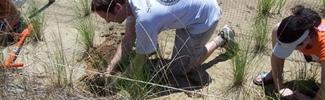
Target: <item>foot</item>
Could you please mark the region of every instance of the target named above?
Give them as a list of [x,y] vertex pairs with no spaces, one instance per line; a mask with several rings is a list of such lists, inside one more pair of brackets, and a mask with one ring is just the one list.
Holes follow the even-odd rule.
[[260,72],[262,73],[259,73],[253,81],[254,84],[257,85],[261,85],[259,86],[266,85],[274,83],[273,80],[272,75],[270,73],[264,72]]

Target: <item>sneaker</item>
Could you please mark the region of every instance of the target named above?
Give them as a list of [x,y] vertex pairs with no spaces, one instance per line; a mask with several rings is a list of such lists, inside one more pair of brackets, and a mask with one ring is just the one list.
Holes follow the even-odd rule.
[[235,33],[233,29],[228,25],[225,25],[219,33],[220,36],[225,40],[226,40],[226,43],[224,44],[228,44],[230,42],[234,42]]

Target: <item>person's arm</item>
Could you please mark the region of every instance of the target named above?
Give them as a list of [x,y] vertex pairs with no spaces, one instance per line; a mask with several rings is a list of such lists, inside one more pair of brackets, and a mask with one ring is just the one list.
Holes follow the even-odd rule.
[[115,74],[117,70],[116,69],[115,67],[121,60],[126,58],[129,53],[132,49],[132,47],[135,41],[135,18],[133,16],[129,16],[126,21],[125,30],[125,35],[122,40],[120,44],[118,45],[117,50],[114,56],[111,61],[108,65],[107,69],[107,73],[114,74]]
[[315,100],[325,100],[325,61],[323,61],[319,64],[321,64],[321,85],[319,91],[317,92]]

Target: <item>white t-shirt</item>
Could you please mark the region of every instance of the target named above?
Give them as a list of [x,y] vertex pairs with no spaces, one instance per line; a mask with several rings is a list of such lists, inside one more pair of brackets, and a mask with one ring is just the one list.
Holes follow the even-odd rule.
[[164,30],[169,29],[186,29],[190,35],[200,34],[205,32],[216,22],[220,19],[221,14],[221,10],[216,0],[129,0],[129,2],[132,12],[136,19],[136,52],[140,54],[149,54],[153,52],[157,49],[157,43],[158,33]]

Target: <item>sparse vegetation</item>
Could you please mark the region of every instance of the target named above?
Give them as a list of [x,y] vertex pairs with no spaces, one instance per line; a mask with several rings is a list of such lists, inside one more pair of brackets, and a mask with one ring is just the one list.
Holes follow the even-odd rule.
[[275,5],[275,9],[278,15],[279,14],[280,14],[281,11],[284,11],[282,9],[286,3],[288,1],[286,0],[275,0],[276,4]]
[[75,18],[82,18],[90,16],[91,10],[90,6],[91,0],[75,0],[73,1],[74,3],[75,4],[73,10],[74,8],[74,11],[75,15],[74,13]]
[[90,49],[94,48],[94,42],[95,30],[96,26],[93,20],[94,18],[90,16],[90,0],[76,0],[74,1],[74,5],[75,5],[73,9],[74,11],[74,15],[73,15],[76,19],[74,22],[75,29],[77,30],[81,37],[80,36],[80,41],[83,46],[84,46],[85,52],[83,56],[82,55],[82,59],[89,53]]
[[87,18],[82,19],[84,20],[79,20],[76,22],[76,26],[75,28],[79,31],[77,32],[81,35],[80,39],[81,37],[81,42],[84,47],[84,48],[86,52],[84,53],[87,53],[90,49],[94,47],[94,42],[95,30],[95,26],[94,22],[93,22],[91,17]]
[[[43,33],[44,25],[44,18],[42,13],[39,13],[39,14],[29,19],[27,19],[25,23],[31,23],[33,27],[32,31],[30,35],[30,36],[29,40],[30,39],[35,42],[40,41],[42,41],[44,36],[44,31]],[[28,16],[32,14],[38,10],[40,6],[33,0],[29,0],[31,1],[28,1],[28,8],[26,12],[26,16],[27,14]]]
[[258,16],[269,16],[271,13],[271,9],[274,7],[277,0],[258,0],[257,10],[258,12]]
[[[52,44],[47,44],[47,46],[53,45],[56,48],[54,49],[49,49],[47,50],[51,50],[47,57],[49,59],[50,63],[44,63],[43,66],[46,71],[46,73],[50,76],[51,76],[50,80],[53,85],[53,86],[58,87],[65,87],[72,83],[70,81],[69,83],[68,75],[69,75],[67,70],[67,66],[69,66],[69,63],[67,59],[66,54],[64,51],[63,46],[62,39],[61,35],[56,36],[55,34],[54,36],[55,42]],[[49,46],[48,48],[50,48]]]
[[[47,18],[54,16],[59,19],[44,19],[44,15],[40,14],[30,19],[26,19],[26,23],[32,23],[34,27],[33,31],[29,39],[38,41],[45,39],[37,47],[26,45],[18,58],[26,64],[24,68],[10,72],[6,69],[0,68],[0,99],[11,99],[7,93],[9,91],[18,94],[17,99],[39,99],[39,97],[47,99],[110,99],[115,100],[134,99],[138,100],[149,99],[166,99],[159,94],[166,91],[170,93],[181,91],[181,88],[170,87],[169,84],[160,84],[160,81],[170,81],[163,78],[167,76],[168,68],[170,64],[162,60],[169,59],[173,47],[171,45],[173,41],[169,37],[174,38],[174,31],[163,37],[167,38],[160,43],[160,51],[153,57],[151,56],[144,66],[135,66],[135,70],[130,70],[132,74],[122,73],[132,64],[131,60],[134,56],[134,50],[129,58],[122,61],[118,66],[123,72],[112,76],[107,75],[105,72],[111,56],[115,53],[114,49],[122,37],[107,38],[111,35],[118,35],[119,31],[123,31],[122,26],[114,25],[106,30],[101,30],[106,23],[95,20],[95,16],[91,16],[90,5],[91,0],[77,0],[69,1],[61,0],[60,3],[54,4],[55,8],[49,13],[45,13]],[[245,5],[250,10],[244,12],[257,15],[253,17],[246,18],[253,22],[241,23],[235,28],[242,32],[236,35],[236,42],[231,43],[226,47],[225,60],[216,59],[215,55],[219,54],[218,49],[209,59],[214,59],[206,63],[210,64],[208,71],[212,81],[208,86],[192,93],[205,94],[198,99],[222,99],[249,100],[254,99],[261,100],[274,99],[273,96],[268,96],[265,87],[260,88],[252,85],[251,79],[253,78],[257,68],[263,66],[263,70],[269,70],[270,63],[269,58],[265,52],[268,48],[270,35],[270,23],[278,22],[279,16],[272,16],[273,12],[282,13],[288,10],[286,3],[291,3],[293,0],[258,0],[257,12],[251,11],[254,7],[248,7],[256,5],[254,0],[254,5]],[[283,74],[294,73],[289,77],[294,79],[293,85],[298,91],[311,89],[305,86],[315,85],[319,80],[319,67],[312,67],[300,62],[290,62],[295,64],[286,66],[286,68],[295,66],[294,70],[290,69]],[[53,38],[43,34],[45,20],[50,21],[50,24],[55,23],[64,24],[63,27],[58,27],[58,32],[51,27],[45,31],[49,34],[54,34]],[[40,7],[38,4],[43,3],[33,0],[28,3],[26,15],[29,15]],[[8,77],[15,79],[16,77],[21,78],[14,81],[29,80],[35,81],[42,80],[42,82],[29,83],[25,81],[20,84],[9,84]],[[227,2],[222,2],[227,11],[223,12],[224,17],[234,17],[232,9],[236,10],[237,5],[233,7],[228,11]],[[188,97],[179,94],[172,95],[168,99],[188,99]],[[252,61],[256,55],[261,53],[265,54],[256,60],[262,64],[255,63]],[[98,46],[93,43],[100,43],[108,48],[98,50]],[[231,19],[230,24],[238,24],[234,21],[242,20],[241,17]],[[112,40],[107,42],[103,42],[104,36],[99,37],[103,31],[106,36],[105,39]],[[79,57],[82,53],[85,59],[76,61],[75,57]],[[223,94],[223,89],[231,93],[223,98]],[[72,39],[78,38],[70,43],[62,39]],[[218,73],[232,77],[228,80]],[[0,63],[2,63],[3,57],[2,52],[0,52]],[[193,90],[183,90],[182,92],[190,93]],[[83,47],[80,49],[76,43],[81,43]],[[73,19],[73,23],[67,22],[68,18]],[[14,71],[23,71],[25,74],[16,73]],[[228,23],[220,19],[221,24]],[[30,56],[27,60],[21,56]],[[40,85],[34,88],[31,84]],[[76,31],[69,32],[72,27]],[[230,62],[232,66],[224,66]],[[325,0],[322,0],[323,5],[325,8]],[[1,86],[8,83],[10,86]],[[71,50],[79,49],[72,53]],[[254,25],[244,26],[252,23]],[[160,59],[154,62],[153,59]],[[224,72],[231,72],[230,75]],[[77,35],[72,33],[77,31]],[[81,77],[85,75],[89,75],[86,77]],[[239,10],[237,13],[242,14]],[[64,4],[68,2],[72,4]],[[227,86],[231,86],[229,90]],[[77,73],[74,71],[81,71]]]
[[313,93],[316,93],[319,88],[320,84],[317,80],[319,79],[320,73],[319,74],[321,67],[319,66],[317,66],[309,64],[305,62],[298,62],[294,64],[298,67],[296,71],[294,80],[288,85],[293,85],[290,87],[292,87],[296,90],[303,93],[308,94],[313,97],[314,97]]
[[247,75],[248,66],[252,59],[250,48],[250,41],[242,41],[243,40],[251,40],[249,39],[241,39],[242,42],[240,42],[240,44],[236,43],[238,42],[233,43],[232,42],[230,46],[229,43],[227,49],[226,49],[229,54],[226,53],[226,54],[234,57],[231,59],[232,63],[232,72],[233,78],[232,83],[232,87],[236,88],[239,87],[243,86],[245,81],[246,81],[248,76]]
[[255,19],[255,21],[253,25],[253,33],[252,35],[254,36],[255,44],[254,51],[255,55],[256,55],[265,51],[266,47],[267,49],[266,45],[268,42],[269,41],[267,33],[268,34],[269,34],[269,30],[270,30],[268,26],[268,17],[266,16],[257,16]]

